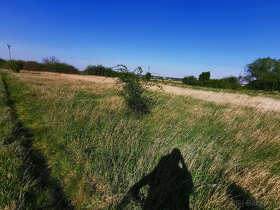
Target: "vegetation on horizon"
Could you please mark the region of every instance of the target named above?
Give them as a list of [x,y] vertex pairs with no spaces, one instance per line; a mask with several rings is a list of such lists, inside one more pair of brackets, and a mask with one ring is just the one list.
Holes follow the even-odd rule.
[[183,78],[182,82],[185,84],[193,86],[198,86],[215,88],[224,89],[237,89],[241,87],[241,85],[236,77],[232,76],[221,79],[210,79],[210,72],[204,72],[199,75],[199,79],[193,76],[188,76]]
[[114,71],[112,68],[108,68],[101,65],[88,65],[86,69],[82,72],[82,74],[89,75],[103,76],[112,77],[116,77],[118,76],[118,72]]
[[269,57],[265,58],[262,58],[258,59],[252,63],[247,65],[245,71],[246,75],[244,78],[245,81],[248,82],[248,86],[253,89],[264,90],[275,91],[279,91],[280,89],[280,59],[278,60]]
[[[200,74],[198,79],[193,76],[187,76],[182,79],[182,83],[193,86],[209,87],[213,88],[222,89],[244,89],[244,88],[257,90],[276,91],[280,91],[280,60],[272,59],[269,57],[265,58],[260,58],[252,63],[247,65],[245,71],[245,76],[241,76],[237,77],[231,76],[220,79],[210,79],[210,72],[203,72]],[[42,64],[34,61],[5,61],[4,59],[0,59],[0,67],[7,67],[17,72],[22,69],[26,70],[35,71],[41,71],[62,73],[71,74],[78,74],[91,75],[113,77],[119,77],[120,75],[118,71],[114,71],[113,68],[106,67],[102,65],[88,65],[86,69],[82,71],[80,71],[73,66],[65,63],[62,63],[57,59],[53,56],[49,56],[42,59]],[[148,72],[144,75],[138,75],[144,77],[147,81],[154,77]],[[240,82],[247,83],[246,88],[245,85]]]
[[232,76],[221,79],[210,79],[210,72],[202,72],[199,76],[199,80],[193,76],[188,76],[183,78],[182,83],[193,86],[199,86],[216,88],[229,89],[237,89],[242,87],[240,81],[247,83],[246,88],[251,89],[257,90],[276,91],[280,91],[280,60],[273,59],[269,57],[265,58],[260,58],[250,64],[247,64],[245,71],[245,76],[241,76],[237,77]]

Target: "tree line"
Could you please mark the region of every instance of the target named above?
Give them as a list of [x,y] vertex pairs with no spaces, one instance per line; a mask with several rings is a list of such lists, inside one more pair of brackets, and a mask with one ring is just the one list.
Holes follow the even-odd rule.
[[241,83],[239,82],[239,78],[232,76],[220,79],[210,79],[210,73],[209,71],[207,72],[203,72],[200,74],[198,80],[196,77],[192,76],[187,76],[183,78],[182,82],[185,84],[195,86],[199,86],[216,88],[229,89],[237,89],[241,87]]
[[182,79],[183,83],[194,86],[200,86],[218,88],[236,89],[240,88],[244,88],[257,90],[276,91],[280,91],[280,60],[274,59],[269,57],[265,58],[260,58],[251,63],[246,65],[244,72],[244,74],[238,77],[230,76],[225,78],[219,79],[210,79],[210,72],[203,72],[200,74],[198,79],[193,76],[187,76]]
[[[200,86],[216,88],[229,89],[235,89],[244,88],[259,90],[276,91],[280,91],[280,60],[274,59],[268,57],[266,58],[260,58],[249,64],[247,64],[244,73],[245,74],[238,77],[231,76],[220,79],[210,79],[211,74],[209,71],[201,73],[197,79],[195,76],[187,76],[182,79],[182,83],[193,86]],[[113,68],[106,67],[102,65],[88,65],[84,71],[80,71],[73,66],[63,62],[61,62],[53,56],[43,58],[41,63],[34,61],[11,60],[7,61],[0,58],[0,67],[9,68],[18,73],[22,69],[32,71],[42,71],[62,73],[71,74],[75,74],[94,75],[112,77],[119,77],[121,73]],[[153,77],[149,71],[146,75],[141,75],[147,80],[149,80]]]
[[7,61],[3,59],[0,58],[0,67],[4,68],[8,68],[14,71],[14,72],[18,72],[21,70],[37,71],[52,72],[60,73],[73,74],[80,74],[79,70],[73,66],[63,62],[61,62],[53,56],[43,58],[41,63],[34,61],[13,60],[9,60]]

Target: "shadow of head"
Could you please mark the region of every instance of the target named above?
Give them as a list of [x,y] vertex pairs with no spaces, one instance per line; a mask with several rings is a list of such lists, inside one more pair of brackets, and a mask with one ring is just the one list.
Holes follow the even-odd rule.
[[[162,157],[157,165],[152,172],[145,176],[138,182],[132,186],[120,204],[118,209],[122,209],[128,201],[129,199],[133,199],[139,202],[143,209],[189,209],[189,197],[193,190],[193,184],[191,176],[189,172],[179,149],[174,149],[171,153]],[[139,195],[141,188],[147,185],[148,187],[148,191],[147,195],[143,198]]]
[[243,210],[261,210],[264,208],[259,207],[256,200],[246,191],[236,184],[234,183],[232,183],[228,186],[227,191],[228,197],[231,198],[234,204],[238,209]]

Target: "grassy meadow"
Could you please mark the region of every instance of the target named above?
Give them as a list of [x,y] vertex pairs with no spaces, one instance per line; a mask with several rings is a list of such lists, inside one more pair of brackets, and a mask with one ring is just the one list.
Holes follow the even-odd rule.
[[[19,74],[0,68],[0,145],[0,209],[31,209],[35,207],[43,209],[116,209],[118,204],[129,189],[145,175],[149,174],[157,165],[161,157],[168,154],[175,148],[180,150],[193,180],[194,190],[190,197],[190,209],[246,209],[277,209],[280,205],[280,112],[261,111],[252,107],[213,103],[189,97],[168,94],[161,91],[149,91],[146,95],[151,101],[149,114],[135,114],[128,111],[112,79],[103,77],[80,76],[51,73],[21,71]],[[125,209],[142,209],[139,203],[130,200]],[[148,189],[144,188],[142,194],[147,194]]]

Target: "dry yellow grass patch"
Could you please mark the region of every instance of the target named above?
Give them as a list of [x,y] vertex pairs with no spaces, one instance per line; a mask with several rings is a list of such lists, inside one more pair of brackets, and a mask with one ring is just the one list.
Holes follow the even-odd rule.
[[[248,190],[252,196],[257,199],[261,201],[266,203],[273,202],[280,204],[280,183],[279,176],[275,175],[271,175],[268,171],[260,169],[251,170],[241,174],[232,174],[231,178],[229,179],[236,183],[243,188]],[[262,188],[260,186],[266,186]]]
[[[170,93],[172,94],[192,97],[198,99],[205,101],[212,102],[218,104],[231,104],[237,106],[245,106],[255,108],[262,112],[273,111],[280,112],[280,101],[275,99],[265,97],[261,97],[257,96],[255,97],[243,94],[226,93],[210,91],[198,90],[186,88],[174,87],[175,86],[162,85],[162,91],[163,89],[166,93]],[[158,88],[153,88],[154,90]]]

